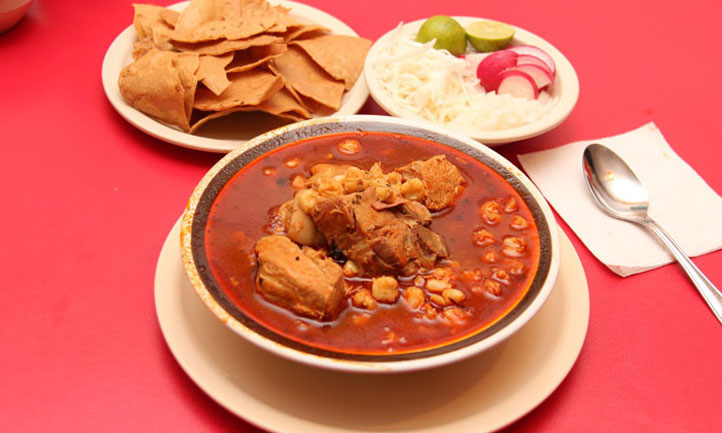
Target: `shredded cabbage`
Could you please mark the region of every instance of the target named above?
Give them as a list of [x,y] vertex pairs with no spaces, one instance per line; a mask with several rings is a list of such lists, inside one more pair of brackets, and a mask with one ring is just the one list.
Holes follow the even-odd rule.
[[558,99],[552,98],[546,91],[540,92],[538,100],[528,100],[486,91],[481,86],[471,63],[451,55],[448,51],[433,49],[434,40],[423,44],[413,40],[411,35],[403,35],[401,25],[389,35],[388,43],[380,49],[375,62],[371,66],[382,88],[386,92],[393,104],[392,108],[399,116],[430,121],[473,135],[481,131],[501,130],[528,124],[544,116]]

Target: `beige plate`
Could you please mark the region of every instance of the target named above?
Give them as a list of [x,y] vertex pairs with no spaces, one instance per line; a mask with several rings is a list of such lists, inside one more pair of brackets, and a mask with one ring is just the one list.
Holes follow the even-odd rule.
[[179,244],[179,223],[176,223],[165,242],[158,261],[155,282],[155,298],[157,314],[163,334],[173,354],[187,374],[210,396],[227,409],[250,422],[270,431],[314,432],[426,432],[431,431],[478,432],[498,429],[518,419],[533,409],[555,390],[573,366],[584,342],[589,318],[589,300],[587,284],[582,266],[568,238],[560,231],[562,250],[561,268],[555,287],[545,305],[526,326],[504,343],[482,354],[448,366],[424,371],[380,376],[329,371],[295,363],[269,353],[247,342],[222,324],[201,302],[184,275]]

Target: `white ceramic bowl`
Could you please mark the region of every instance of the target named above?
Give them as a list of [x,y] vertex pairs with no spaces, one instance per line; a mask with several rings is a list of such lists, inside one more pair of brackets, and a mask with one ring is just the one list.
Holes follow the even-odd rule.
[[[559,269],[560,249],[554,216],[541,194],[527,177],[511,163],[492,150],[465,136],[438,128],[429,128],[428,124],[385,116],[362,116],[353,116],[322,118],[296,123],[274,130],[249,141],[242,147],[226,155],[204,176],[189,200],[181,225],[181,247],[186,273],[196,292],[205,304],[223,323],[250,342],[283,357],[309,365],[335,370],[370,373],[388,373],[417,370],[448,364],[482,352],[511,336],[533,317],[542,306],[552,290]],[[500,319],[486,329],[443,346],[402,355],[390,354],[368,356],[329,351],[292,342],[248,317],[221,288],[212,272],[205,248],[205,231],[210,210],[223,187],[245,166],[276,148],[306,138],[337,133],[359,131],[382,132],[421,138],[447,146],[471,156],[494,170],[515,188],[530,209],[538,229],[541,248],[539,265],[530,288],[518,303]]]
[[[542,49],[548,53],[554,61],[556,66],[556,72],[554,81],[549,90],[550,97],[558,99],[550,111],[536,121],[520,126],[507,129],[482,131],[478,130],[461,131],[484,144],[491,147],[530,138],[547,132],[559,125],[568,117],[576,104],[579,94],[579,81],[575,71],[571,64],[561,52],[547,41],[521,28],[515,27],[515,36],[510,45],[531,45]],[[390,43],[397,34],[413,39],[425,20],[420,20],[404,24],[388,32],[377,40],[371,48],[366,58],[364,69],[365,78],[372,98],[388,113],[397,117],[412,118],[410,114],[402,113],[391,96],[385,89],[375,71],[374,65],[383,49]],[[485,18],[456,16],[454,17],[463,27],[474,21],[482,20]]]

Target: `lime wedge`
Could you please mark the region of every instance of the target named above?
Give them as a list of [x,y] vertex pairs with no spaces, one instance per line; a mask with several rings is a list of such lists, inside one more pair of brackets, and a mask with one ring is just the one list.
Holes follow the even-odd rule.
[[468,40],[475,49],[481,52],[486,52],[499,50],[505,48],[511,41],[515,32],[514,27],[507,24],[495,21],[488,20],[486,21],[476,21],[468,24],[465,30]]
[[466,49],[466,33],[463,27],[454,19],[448,16],[442,15],[437,15],[426,20],[422,25],[416,37],[416,41],[424,43],[435,39],[434,48],[447,50],[453,55],[458,56],[465,53]]

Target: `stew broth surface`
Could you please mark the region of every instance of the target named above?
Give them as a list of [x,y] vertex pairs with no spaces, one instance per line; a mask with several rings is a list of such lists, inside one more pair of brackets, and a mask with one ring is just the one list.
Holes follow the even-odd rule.
[[[452,148],[418,138],[386,133],[361,132],[336,134],[306,139],[280,147],[255,160],[239,171],[221,190],[211,208],[205,232],[205,247],[210,269],[224,293],[251,319],[287,338],[317,348],[346,353],[375,354],[414,352],[448,344],[484,329],[500,319],[521,300],[533,281],[539,263],[540,249],[538,232],[531,212],[520,196],[499,174],[473,158]],[[461,306],[463,318],[444,314],[441,308],[434,317],[407,304],[402,296],[393,304],[379,303],[377,310],[369,311],[355,307],[347,296],[348,305],[335,321],[320,322],[300,317],[265,300],[255,291],[256,258],[253,252],[255,243],[268,234],[271,217],[281,204],[293,198],[292,180],[298,175],[309,176],[311,166],[320,163],[345,163],[367,170],[379,160],[385,173],[416,160],[425,160],[435,155],[445,155],[462,173],[466,182],[454,205],[435,214],[429,228],[442,236],[447,244],[450,259],[436,265],[453,271],[453,285],[468,296]],[[502,252],[502,239],[523,237],[524,250],[520,257],[510,257]],[[501,206],[500,220],[490,225],[483,219],[485,206],[495,202]],[[361,142],[360,152],[351,155],[339,151],[337,144],[348,137]],[[371,286],[371,278],[346,278],[351,290]],[[481,229],[492,233],[495,241],[487,246],[477,238]],[[413,278],[399,278],[401,290],[413,284]],[[505,209],[511,198],[517,202],[517,209]],[[526,228],[518,228],[519,217],[528,223]]]

